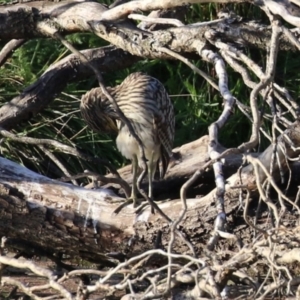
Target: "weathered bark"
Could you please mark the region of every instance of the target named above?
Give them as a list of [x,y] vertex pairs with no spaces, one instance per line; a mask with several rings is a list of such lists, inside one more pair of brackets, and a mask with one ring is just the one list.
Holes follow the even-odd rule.
[[[151,214],[150,209],[146,208],[136,215],[131,205],[124,208],[116,216],[113,212],[121,203],[115,203],[119,198],[102,189],[98,190],[91,190],[66,184],[46,178],[1,157],[0,162],[1,167],[0,178],[1,183],[0,210],[0,235],[5,235],[14,241],[18,240],[20,244],[24,243],[47,252],[64,253],[85,258],[92,261],[96,260],[104,264],[112,263],[105,254],[112,252],[119,253],[126,253],[131,256],[152,248],[156,236],[162,234],[162,247],[167,245],[169,238],[169,223],[157,213]],[[188,209],[182,221],[186,235],[193,244],[198,244],[200,240],[205,244],[209,237],[208,235],[213,226],[216,212],[213,202],[213,192],[206,197],[189,199],[187,201]],[[232,187],[237,184],[238,175],[233,175],[228,181],[227,192],[226,212],[229,214],[239,206],[238,195]],[[159,205],[171,220],[176,220],[182,209],[182,202],[178,200],[172,200]],[[251,167],[247,166],[242,171],[243,185],[247,185],[250,190],[256,190],[255,179]],[[297,122],[284,133],[293,143],[296,148],[300,143],[300,126]],[[291,157],[297,156],[299,151],[294,151],[290,146],[287,138],[282,137],[281,142],[287,149],[287,154]],[[186,252],[190,249],[181,241],[177,241],[174,245],[174,251]],[[268,167],[270,160],[270,147],[260,157],[262,162]],[[202,251],[198,247],[195,251]],[[285,170],[285,164],[281,164]],[[233,193],[237,197],[232,197]]]
[[[0,21],[0,38],[4,40],[16,38],[17,39],[25,38],[44,37],[51,36],[57,30],[64,34],[68,34],[76,32],[93,32],[102,38],[123,49],[135,55],[151,58],[165,58],[170,56],[154,50],[158,47],[168,46],[168,48],[181,53],[188,52],[195,52],[193,42],[197,40],[206,43],[206,39],[204,33],[213,28],[220,39],[224,42],[229,42],[242,44],[258,48],[265,49],[269,43],[271,32],[269,27],[244,22],[222,23],[222,25],[215,24],[208,26],[186,26],[165,30],[160,30],[150,33],[141,30],[135,27],[133,23],[129,21],[120,21],[110,24],[101,19],[104,12],[111,13],[113,10],[108,11],[102,4],[96,2],[66,1],[57,3],[44,1],[36,1],[10,6],[0,8],[0,14],[2,17]],[[296,51],[296,47],[283,35],[280,45],[280,49]],[[176,4],[172,3],[171,7],[176,7]],[[155,39],[155,45],[152,44]]]
[[[54,29],[60,27],[57,25],[61,24],[63,26],[58,30],[61,32],[68,32],[89,31],[88,21],[98,19],[107,8],[99,3],[93,2],[71,1],[54,2],[42,1],[35,1],[9,6],[5,6],[0,9],[1,20],[0,24],[1,36],[3,40],[15,38],[18,39],[24,38],[28,39],[36,37],[40,37],[51,36],[51,33],[43,30],[44,26],[48,26],[54,28]],[[80,15],[82,11],[82,18],[74,22],[70,22],[70,16]]]
[[[152,248],[153,230],[155,235],[159,230],[161,225],[168,233],[168,224],[157,215],[151,215],[147,210],[136,218],[132,205],[126,206],[117,216],[113,212],[124,200],[103,189],[97,190],[86,189],[66,184],[41,176],[3,158],[0,161],[2,170],[0,178],[2,184],[0,206],[1,219],[0,234],[8,236],[15,246],[20,247],[26,240],[26,247],[31,246],[44,252],[57,252],[62,251],[72,255],[79,256],[92,260],[103,260],[102,254],[109,252],[126,252],[130,250],[130,254],[142,252],[141,247],[148,249]],[[165,181],[158,182],[160,197],[162,191],[170,190],[170,184],[173,185],[174,194],[168,193],[167,198],[178,197],[179,191],[178,177],[181,182],[187,179],[193,170],[200,168],[206,163],[208,137],[204,136],[203,138],[173,150],[180,154],[180,160],[174,163],[169,170]],[[170,217],[175,219],[181,209],[180,201],[176,200],[162,204],[162,208]],[[129,249],[127,243],[136,233],[136,229],[142,230],[141,235],[147,234],[146,244],[138,242],[133,249]],[[238,168],[241,162],[241,157],[232,157],[227,160],[231,170]],[[137,222],[139,218],[147,220],[148,224],[156,224],[149,232],[145,232],[144,223]],[[131,183],[131,174],[126,175],[122,172],[126,179]],[[214,217],[214,208],[209,212],[211,221]],[[174,212],[169,215],[170,206]],[[124,168],[130,171],[130,165]],[[200,201],[193,199],[189,201]]]

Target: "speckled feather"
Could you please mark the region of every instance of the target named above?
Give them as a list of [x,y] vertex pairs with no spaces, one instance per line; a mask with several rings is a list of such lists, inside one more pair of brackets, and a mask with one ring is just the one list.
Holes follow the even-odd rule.
[[[141,139],[145,147],[148,142],[149,134],[147,137],[144,133],[150,134],[153,144],[160,145],[158,158],[162,163],[162,167],[159,172],[162,178],[166,171],[172,151],[175,127],[175,119],[173,105],[163,85],[156,79],[143,73],[131,73],[120,85],[107,89],[115,99],[119,107],[130,122]],[[83,117],[91,129],[95,131],[103,131],[111,133],[119,131],[119,135],[125,126],[118,118],[113,106],[110,102],[102,93],[101,88],[95,88],[85,94],[82,98],[80,108]],[[121,146],[117,148],[122,152]]]

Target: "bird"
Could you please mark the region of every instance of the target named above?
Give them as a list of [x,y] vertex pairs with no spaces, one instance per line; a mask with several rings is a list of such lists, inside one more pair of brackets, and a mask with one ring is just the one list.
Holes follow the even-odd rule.
[[[157,79],[151,76],[141,72],[135,72],[127,76],[120,85],[112,87],[107,87],[107,91],[115,100],[119,108],[130,123],[141,141],[143,146],[147,165],[148,177],[148,196],[152,201],[153,197],[153,188],[152,183],[157,170],[160,180],[165,176],[172,154],[172,149],[175,131],[175,119],[174,108],[169,96],[163,84]],[[126,124],[122,121],[113,104],[103,93],[101,87],[96,87],[85,93],[81,98],[80,107],[81,114],[90,129],[96,132],[104,132],[117,135],[116,140],[116,144],[118,149],[125,158],[131,160],[133,177],[131,194],[130,198],[135,208],[137,205],[137,188],[138,172],[144,166],[138,142],[131,134]]]

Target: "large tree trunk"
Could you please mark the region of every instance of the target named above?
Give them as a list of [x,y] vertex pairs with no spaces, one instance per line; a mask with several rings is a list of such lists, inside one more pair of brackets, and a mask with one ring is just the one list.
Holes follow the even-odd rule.
[[[75,186],[46,178],[14,163],[4,158],[0,158],[1,166],[0,178],[1,182],[0,213],[0,235],[6,235],[14,245],[32,247],[48,252],[64,253],[107,264],[112,260],[106,254],[108,253],[126,253],[131,256],[154,247],[154,240],[161,235],[161,245],[166,246],[169,239],[169,224],[159,213],[151,214],[149,207],[144,209],[136,216],[132,205],[125,206],[118,215],[113,212],[121,203],[112,203],[121,199],[105,189],[93,190]],[[192,243],[199,245],[207,241],[216,215],[216,211],[213,202],[214,190],[204,198],[193,198],[187,200],[188,209],[182,221],[186,235]],[[238,190],[231,188],[238,184],[239,178],[235,173],[228,181],[226,192],[226,211],[228,215],[239,206],[238,198]],[[159,204],[160,209],[172,220],[176,220],[182,209],[182,202],[176,199]],[[242,171],[243,185],[252,190],[256,190],[255,179],[251,166],[247,166]],[[299,122],[295,122],[285,133],[295,146],[299,145],[300,133]],[[294,157],[299,154],[290,147],[288,139],[282,136],[280,144],[286,146],[288,157]],[[272,151],[272,145],[265,152],[260,155],[260,159],[268,168]],[[190,250],[186,244],[178,241],[174,245],[174,250],[183,253]],[[197,156],[191,158],[199,169],[206,162],[200,154],[201,159],[197,161]],[[196,141],[197,149],[201,149],[200,142],[206,138]],[[181,165],[184,169],[186,161],[182,160]],[[286,168],[282,158],[282,168]],[[186,149],[186,145],[179,149]],[[187,158],[187,164],[191,162]],[[262,180],[264,175],[260,174]]]

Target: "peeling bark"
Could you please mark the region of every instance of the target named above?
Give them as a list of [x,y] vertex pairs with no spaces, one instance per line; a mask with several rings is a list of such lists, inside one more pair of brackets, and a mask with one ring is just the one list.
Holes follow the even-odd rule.
[[[58,31],[64,34],[70,34],[76,32],[92,32],[116,46],[130,52],[131,54],[150,58],[169,58],[169,56],[162,53],[156,53],[155,48],[160,47],[167,46],[177,52],[185,53],[196,52],[193,46],[195,40],[206,43],[205,33],[210,29],[216,30],[218,37],[224,42],[231,42],[250,47],[265,49],[268,45],[271,34],[270,28],[258,23],[249,23],[241,21],[229,22],[222,22],[205,26],[199,26],[190,24],[182,27],[163,30],[158,30],[151,32],[144,31],[138,28],[130,21],[126,21],[108,22],[100,19],[103,13],[108,12],[106,7],[99,3],[95,2],[83,2],[79,0],[77,1],[64,1],[59,3],[43,1],[30,2],[6,7],[0,7],[0,14],[3,18],[0,21],[0,38],[4,40],[7,39],[19,39],[23,38],[28,39],[36,37],[52,37],[53,32]],[[280,50],[296,51],[298,49],[285,37],[281,37]],[[175,8],[175,3],[171,5]]]

